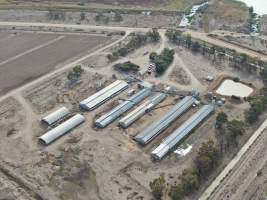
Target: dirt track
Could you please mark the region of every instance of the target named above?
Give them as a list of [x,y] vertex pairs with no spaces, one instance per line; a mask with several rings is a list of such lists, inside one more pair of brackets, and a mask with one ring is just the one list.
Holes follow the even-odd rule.
[[265,120],[260,127],[252,136],[233,159],[225,168],[216,178],[203,194],[199,200],[213,199],[220,200],[230,199],[233,200],[242,200],[246,190],[249,190],[248,186],[253,180],[257,174],[257,173],[263,166],[266,163],[267,159],[266,153],[267,149],[267,139],[266,134],[267,120]]
[[[2,22],[4,21],[0,22],[0,26],[8,26],[35,27],[59,27],[64,28],[84,29],[107,30],[128,31],[147,31],[151,28],[139,28],[119,27],[104,26],[84,25],[64,24],[44,23],[36,23],[16,22]],[[192,35],[192,37],[197,38],[210,43],[227,48],[236,50],[237,52],[244,53],[252,57],[259,57],[263,60],[267,60],[267,56],[263,54],[245,48],[229,43],[216,39],[207,36],[207,34],[194,31],[186,31],[186,33],[188,33]]]
[[[140,155],[140,153],[132,143],[124,140],[127,136],[123,135],[122,131],[117,129],[117,127],[112,127],[111,129],[107,129],[107,132],[112,132],[110,139],[105,142],[111,142],[107,144],[111,144],[113,142],[114,146],[110,146],[106,147],[107,143],[103,142],[98,143],[97,141],[94,145],[90,144],[91,146],[98,145],[102,148],[105,153],[105,159],[102,164],[102,162],[96,161],[96,168],[99,168],[99,174],[104,173],[105,171],[105,164],[108,164],[108,160],[112,165],[113,164],[112,168],[118,167],[115,162],[118,157],[124,158],[123,154],[128,152],[128,146],[131,146],[132,149],[135,149],[134,152],[135,154],[130,155],[134,157],[126,158],[125,159],[129,165],[132,164],[132,158],[135,158],[137,154]],[[114,29],[119,30],[125,30],[127,34],[122,38],[104,47],[99,49],[92,53],[90,53],[75,61],[70,63],[59,69],[55,71],[33,81],[29,83],[24,86],[14,90],[0,98],[1,100],[11,95],[13,95],[28,112],[30,108],[29,106],[25,105],[25,101],[15,95],[20,95],[20,92],[25,89],[36,84],[40,84],[42,81],[46,81],[54,75],[64,71],[69,68],[74,66],[75,64],[79,63],[88,58],[99,53],[124,39],[130,31],[135,30],[143,31],[147,31],[149,29],[133,29],[127,28],[115,27]],[[105,135],[99,135],[99,132],[95,131],[90,132],[91,135],[87,136],[91,143],[92,138],[97,139],[100,137],[105,137]],[[135,173],[139,173],[139,168],[143,168],[142,164],[138,164],[139,160],[137,158],[134,164],[134,168],[129,170],[135,171]],[[121,152],[117,155],[110,153],[118,149],[118,145],[124,144],[123,148],[124,152]],[[124,182],[124,177],[109,177],[110,174],[107,175],[112,181],[113,179],[115,186],[117,179]],[[99,30],[105,29],[105,27],[81,26],[89,29],[90,28],[101,29]],[[103,156],[101,152],[93,151],[94,157]],[[85,148],[88,147],[88,143],[85,139],[83,142],[84,146],[81,147]],[[158,171],[151,171],[152,175],[158,175]],[[26,130],[31,128],[31,124],[26,124]],[[91,127],[91,123],[86,125],[88,131]],[[142,153],[142,160],[148,156]],[[139,175],[136,179],[141,179],[142,181],[143,176]],[[30,121],[31,121],[31,116],[24,116]],[[175,163],[172,163],[174,167],[173,170],[177,167]],[[130,175],[126,174],[131,172],[128,171],[123,175],[132,176]],[[54,150],[52,146],[47,150]],[[25,141],[30,140],[32,138],[26,138]],[[130,182],[129,185],[137,183],[134,182]],[[112,30],[113,26],[106,29]],[[72,25],[75,27],[80,27],[79,25]],[[37,23],[33,25],[39,26],[40,24]],[[161,34],[165,30],[160,30]],[[91,120],[91,116],[86,116]],[[110,187],[107,184],[105,188]],[[97,178],[104,179],[103,177],[99,177]],[[149,195],[146,190],[145,194]],[[60,142],[57,144],[61,144],[64,142]],[[111,172],[115,173],[115,169]],[[101,192],[105,194],[105,190]],[[140,185],[135,188],[141,187]],[[50,26],[48,24],[44,26]],[[65,25],[67,26],[73,26],[71,25]],[[205,36],[201,38],[207,38]],[[198,82],[195,80],[195,84]],[[167,164],[165,167],[169,167]],[[135,180],[135,179],[131,179],[131,181]],[[25,24],[25,25],[31,25],[29,24]],[[63,27],[64,25],[59,25]],[[146,164],[150,164],[149,162]],[[52,25],[55,26],[57,25]],[[209,124],[210,125],[213,123]],[[89,156],[91,155],[86,155]],[[136,168],[135,166],[136,163]],[[124,166],[119,166],[122,167]]]
[[[109,37],[101,36],[70,36],[58,35],[36,34],[28,33],[13,35],[10,32],[11,37],[1,42],[0,52],[2,52],[0,58],[0,95],[14,88],[38,77],[56,68],[59,64],[78,56],[83,55],[87,52],[92,50],[99,45],[103,44],[109,40]],[[41,39],[43,35],[45,39]],[[34,43],[31,43],[32,39]]]

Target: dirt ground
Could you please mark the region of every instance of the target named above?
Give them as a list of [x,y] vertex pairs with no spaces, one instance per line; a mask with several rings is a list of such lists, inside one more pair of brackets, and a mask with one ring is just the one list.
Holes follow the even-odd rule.
[[[95,116],[108,111],[117,104],[118,100],[127,98],[126,91],[111,100],[94,111],[86,112],[80,110],[78,103],[95,92],[117,79],[131,79],[127,74],[122,74],[112,69],[113,63],[107,63],[104,56],[113,49],[108,48],[81,62],[84,69],[81,78],[78,82],[71,84],[67,77],[68,70],[60,73],[56,73],[39,81],[1,101],[0,112],[0,125],[2,137],[0,144],[0,196],[24,200],[32,199],[67,200],[79,199],[102,200],[145,200],[153,199],[149,187],[149,182],[163,173],[168,183],[174,183],[185,168],[190,167],[201,143],[215,137],[215,124],[216,113],[207,118],[197,129],[179,145],[189,144],[193,146],[192,151],[186,156],[178,159],[172,152],[160,162],[152,162],[150,155],[151,151],[166,137],[197,111],[199,107],[192,108],[168,127],[162,134],[145,147],[139,146],[132,138],[155,120],[161,117],[177,100],[177,96],[170,96],[152,111],[144,116],[127,129],[117,127],[118,119],[104,129],[96,129],[93,125]],[[137,78],[153,82],[157,85],[162,84],[175,86],[180,93],[190,92],[194,89],[200,89],[202,102],[207,102],[204,96],[209,84],[204,79],[208,74],[216,77],[225,72],[254,83],[257,88],[262,85],[257,76],[244,74],[225,66],[218,66],[207,59],[183,49],[175,48],[176,55],[173,63],[162,77],[146,76]],[[48,146],[43,146],[38,143],[38,137],[51,129],[40,124],[40,119],[64,105],[69,108],[72,114],[80,113],[87,119],[84,123]],[[149,63],[149,53],[153,51],[160,52],[166,47],[174,47],[169,44],[164,36],[164,32],[160,32],[162,37],[160,42],[156,44],[149,44],[142,47],[117,61],[129,60],[143,67]],[[248,107],[247,103],[236,104],[228,101],[224,107],[218,108],[216,112],[224,111],[228,114],[230,119],[244,119],[243,113]],[[175,75],[178,66],[182,71],[182,75]],[[189,199],[197,199],[199,193],[189,196]],[[130,83],[130,88],[137,88],[136,83]],[[189,83],[184,85],[184,76]],[[231,159],[227,157],[223,164]],[[176,80],[169,80],[173,76]],[[2,36],[9,38],[8,34]],[[240,143],[244,142],[246,137]]]
[[7,3],[3,5],[7,5],[15,2],[17,6],[24,4],[31,6],[34,4],[40,6],[44,5],[49,6],[66,7],[74,9],[74,10],[78,8],[82,9],[91,8],[100,9],[98,8],[105,9],[118,9],[122,11],[126,9],[137,10],[145,10],[149,9],[152,10],[177,11],[185,11],[194,4],[198,4],[203,3],[204,0],[194,0],[190,1],[184,0],[155,0],[157,1],[149,0],[117,0],[119,1],[111,0],[85,0],[81,1],[73,0],[60,0],[54,1],[48,0],[40,2],[41,1],[25,0],[10,0],[6,2],[6,0],[2,0]]
[[224,199],[243,200],[262,200],[266,199],[266,159],[267,161],[266,152],[266,131],[264,131],[250,148],[248,152],[244,156],[237,164],[233,170],[228,176],[224,182],[222,183],[220,188],[214,193],[212,197],[220,200]]
[[110,42],[112,38],[105,35],[71,35],[38,33],[16,32],[12,33],[8,32],[0,32],[0,50],[1,54],[0,59],[0,64],[1,68],[0,73],[0,93],[2,94],[18,86],[30,81],[55,69],[60,67],[60,64],[67,62],[94,50],[94,49]]
[[[73,24],[80,24],[99,25],[114,26],[137,27],[151,27],[151,23],[155,27],[159,28],[162,27],[171,27],[176,26],[179,24],[183,14],[173,14],[169,15],[158,13],[150,15],[142,14],[121,13],[122,21],[115,21],[115,12],[100,12],[108,19],[107,21],[103,20],[96,21],[96,16],[100,14],[93,12],[60,12],[62,11],[55,12],[31,10],[0,10],[0,21],[16,21],[39,22],[66,23]],[[81,13],[84,13],[84,18],[85,19],[81,20]],[[60,17],[54,17],[58,15]]]
[[212,37],[214,37],[221,40],[232,43],[233,44],[239,45],[245,48],[246,48],[259,52],[264,53],[262,54],[267,54],[267,37],[265,36],[255,36],[244,34],[238,34],[233,32],[221,31],[216,31],[212,33]]
[[249,16],[248,7],[243,3],[238,1],[220,0],[211,0],[207,9],[206,9],[202,12],[196,15],[194,22],[193,20],[192,28],[194,29],[201,30],[207,32],[209,32],[215,30],[225,30],[237,32],[244,32],[248,33],[249,32],[248,28],[248,24],[247,22],[249,18]]
[[183,61],[188,68],[192,73],[203,85],[207,86],[211,84],[210,82],[206,81],[207,76],[211,76],[215,79],[222,75],[226,75],[234,77],[238,77],[242,80],[244,80],[253,84],[256,88],[260,88],[264,85],[263,84],[259,75],[238,70],[233,68],[229,66],[228,62],[223,63],[218,61],[214,63],[208,59],[199,54],[195,54],[183,48],[178,47],[177,50],[179,56]]

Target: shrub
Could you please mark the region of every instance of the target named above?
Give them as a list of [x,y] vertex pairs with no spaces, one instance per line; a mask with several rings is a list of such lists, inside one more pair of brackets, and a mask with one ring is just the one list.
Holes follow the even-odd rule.
[[159,200],[161,199],[166,186],[165,185],[165,180],[163,175],[159,176],[161,177],[155,179],[151,182],[150,183],[149,185],[152,191],[152,193],[155,198],[155,199]]
[[82,68],[80,65],[75,66],[71,71],[70,70],[67,76],[68,79],[71,80],[75,80],[79,79],[84,70]]
[[128,62],[116,64],[113,66],[114,69],[119,71],[128,72],[136,72],[138,71],[140,67],[137,65],[128,61]]
[[156,67],[156,71],[158,75],[162,75],[167,69],[171,64],[173,62],[174,56],[175,53],[173,49],[171,49],[165,48],[159,55],[154,52],[150,54],[150,57],[151,61],[155,63]]
[[152,29],[152,30],[147,33],[147,37],[151,40],[150,41],[154,42],[158,42],[160,39],[161,38],[159,33],[157,29],[155,28]]

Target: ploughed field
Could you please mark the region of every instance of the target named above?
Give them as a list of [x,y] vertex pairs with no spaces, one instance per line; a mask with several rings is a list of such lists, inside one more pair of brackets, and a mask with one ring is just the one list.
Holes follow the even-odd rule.
[[43,33],[39,33],[21,32],[17,33],[5,32],[0,32],[0,95],[7,92],[12,89],[30,81],[51,71],[61,64],[94,50],[98,46],[109,41],[109,38],[104,35],[71,35]]

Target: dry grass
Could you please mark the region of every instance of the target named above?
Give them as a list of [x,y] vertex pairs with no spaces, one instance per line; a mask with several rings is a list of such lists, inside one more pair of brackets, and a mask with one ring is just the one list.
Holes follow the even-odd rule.
[[[39,9],[51,7],[51,8],[66,9],[68,10],[73,9],[81,9],[85,10],[90,9],[112,9],[143,10],[147,9],[154,10],[181,11],[185,11],[189,9],[194,4],[201,3],[206,0],[147,0],[117,0],[119,1],[111,0],[97,0],[99,1],[91,0],[86,1],[82,5],[79,0],[54,0],[56,1],[48,0],[38,2],[30,0],[0,0],[0,4],[7,1],[13,6],[20,8],[27,7],[33,7],[38,8],[39,4]],[[16,5],[13,4],[16,3]]]
[[209,9],[210,10],[208,11],[213,13],[215,18],[231,20],[231,22],[235,22],[247,20],[249,16],[248,9],[246,5],[244,3],[232,0],[213,0],[210,5]]

